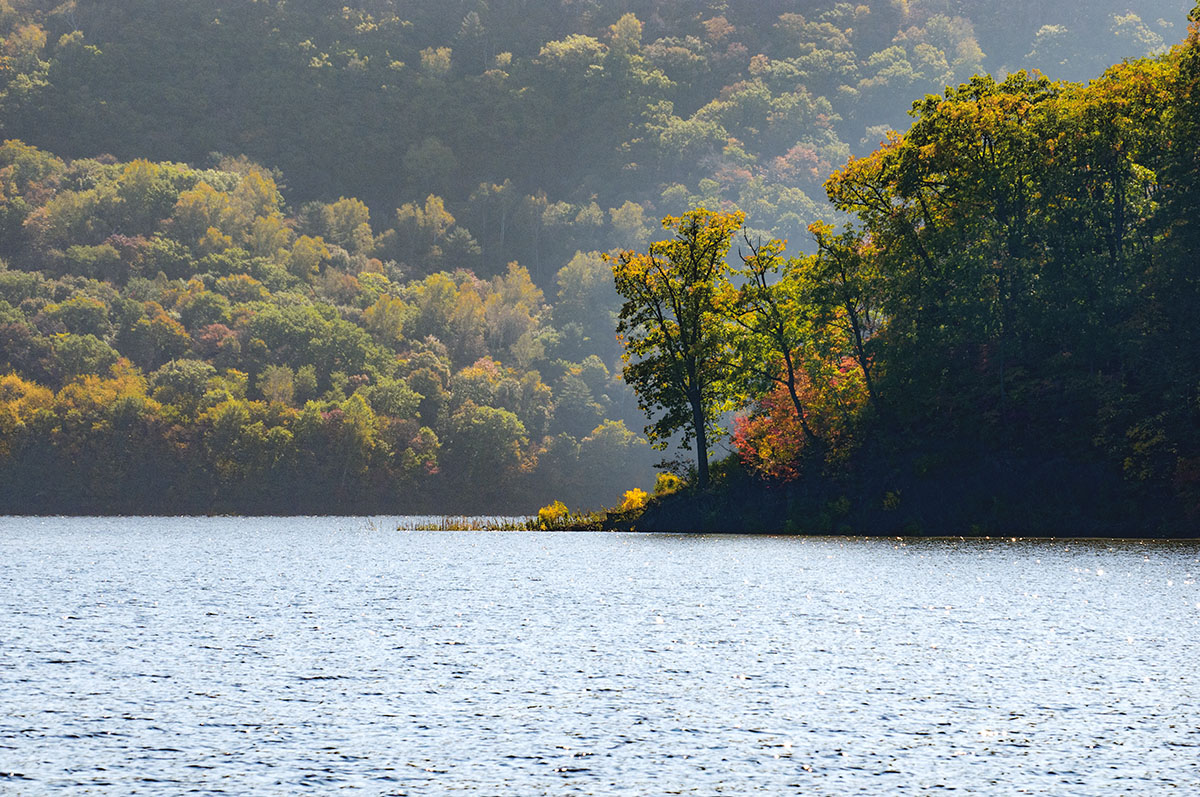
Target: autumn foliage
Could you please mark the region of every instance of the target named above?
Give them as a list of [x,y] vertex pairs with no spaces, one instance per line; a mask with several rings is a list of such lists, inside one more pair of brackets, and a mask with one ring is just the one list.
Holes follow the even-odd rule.
[[[802,374],[797,390],[804,407],[803,415],[799,414],[785,385],[777,385],[756,401],[749,412],[735,417],[732,439],[737,455],[749,470],[769,479],[786,482],[803,475],[806,461],[819,472],[828,464],[826,456],[846,456],[853,446],[855,434],[862,424],[862,415],[868,407],[868,398],[861,370],[854,360],[846,358],[835,367],[825,367],[815,378],[806,373]],[[812,438],[805,434],[801,422],[802,418],[812,432]]]

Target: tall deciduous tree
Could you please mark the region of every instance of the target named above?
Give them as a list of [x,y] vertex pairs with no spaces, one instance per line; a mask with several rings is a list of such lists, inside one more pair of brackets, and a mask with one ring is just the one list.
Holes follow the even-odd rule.
[[680,217],[665,217],[663,227],[676,231],[673,239],[651,244],[646,255],[626,250],[611,259],[616,289],[625,299],[619,318],[618,331],[625,345],[625,380],[637,393],[641,409],[658,417],[645,431],[655,445],[662,449],[674,433],[682,431],[685,445],[695,444],[698,487],[705,487],[709,480],[708,455],[711,431],[723,404],[724,377],[728,367],[728,338],[716,306],[717,289],[727,275],[726,259],[732,236],[745,222],[742,212],[716,213],[700,207]]
[[786,390],[805,442],[809,445],[819,443],[807,420],[808,411],[800,395],[802,378],[802,352],[811,337],[811,311],[803,305],[797,281],[793,278],[795,262],[785,264],[782,256],[784,242],[775,238],[765,243],[755,243],[746,238],[750,253],[742,255],[743,266],[735,272],[743,281],[739,289],[727,282],[720,293],[719,308],[730,323],[733,336],[733,363],[742,392],[757,396],[767,392],[773,386],[780,386]]
[[851,230],[836,235],[830,225],[819,222],[809,226],[819,246],[819,254],[804,261],[801,278],[811,305],[816,309],[815,320],[817,327],[836,342],[828,348],[853,358],[861,373],[871,403],[877,411],[879,400],[875,387],[872,356],[869,350],[871,339],[882,323],[880,305],[881,278],[876,263],[878,251],[860,235]]

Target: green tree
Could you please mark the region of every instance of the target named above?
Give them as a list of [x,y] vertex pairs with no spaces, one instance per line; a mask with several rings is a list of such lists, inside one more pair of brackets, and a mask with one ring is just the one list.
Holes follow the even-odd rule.
[[102,339],[110,332],[109,309],[102,301],[85,295],[77,295],[59,304],[47,306],[43,312],[50,318],[63,324],[68,332],[80,335],[90,334]]
[[603,417],[604,409],[595,399],[587,384],[577,376],[568,373],[558,382],[554,407],[554,424],[551,431],[562,431],[577,439],[581,439],[594,429]]
[[265,368],[259,378],[258,387],[264,398],[270,402],[289,406],[293,403],[295,392],[293,370],[284,365],[273,365]]
[[105,373],[118,359],[118,352],[103,341],[91,334],[79,335],[68,333],[54,336],[52,340],[60,383],[64,384],[81,375]]
[[560,348],[561,355],[573,361],[581,359],[591,352],[597,352],[607,359],[615,355],[615,330],[620,299],[614,288],[611,270],[600,252],[577,252],[556,275],[557,296],[552,309],[554,325],[567,339]]
[[177,359],[167,363],[152,374],[150,380],[155,400],[165,404],[176,404],[190,417],[194,416],[196,410],[209,387],[209,382],[216,374],[215,368],[206,362],[188,359]]
[[442,461],[457,482],[481,493],[495,496],[499,488],[513,476],[521,461],[521,450],[527,442],[526,431],[516,415],[508,411],[487,406],[479,407],[469,400],[450,418],[447,438],[444,442]]
[[733,273],[743,281],[738,289],[728,282],[723,285],[718,298],[718,307],[731,326],[732,364],[742,401],[767,392],[773,384],[786,389],[806,442],[811,445],[819,442],[808,421],[808,410],[801,396],[804,349],[811,346],[813,311],[804,304],[796,274],[796,261],[785,264],[782,257],[783,241],[773,240],[760,244],[747,243],[750,254],[742,256],[743,266]]
[[645,431],[654,445],[664,449],[673,434],[682,431],[684,446],[695,445],[698,487],[704,488],[709,482],[708,456],[712,431],[725,402],[729,339],[716,306],[717,291],[727,272],[726,261],[732,237],[745,221],[741,212],[717,213],[699,207],[680,217],[665,217],[663,227],[675,231],[672,239],[650,245],[647,254],[625,251],[611,259],[616,288],[625,301],[620,312],[618,329],[625,347],[625,381],[635,390],[642,410],[659,417]]

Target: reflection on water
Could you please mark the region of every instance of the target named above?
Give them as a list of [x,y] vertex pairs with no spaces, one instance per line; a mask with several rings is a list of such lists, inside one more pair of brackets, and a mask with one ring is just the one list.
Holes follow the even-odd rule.
[[1111,794],[1195,793],[1200,787],[1200,628],[1200,546],[1190,543],[863,540],[647,535],[396,532],[398,519],[0,519],[0,793],[286,793],[356,788],[370,794],[927,794],[951,788],[976,793]]

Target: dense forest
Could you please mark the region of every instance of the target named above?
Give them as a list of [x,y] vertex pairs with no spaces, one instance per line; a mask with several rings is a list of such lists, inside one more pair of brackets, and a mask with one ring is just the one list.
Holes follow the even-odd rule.
[[912,101],[986,71],[1001,76],[1028,66],[1060,79],[1086,79],[1125,57],[1145,55],[1183,39],[1186,0],[1153,0],[1089,3],[958,0],[880,0],[859,4],[796,0],[408,0],[376,0],[331,4],[309,0],[195,0],[191,2],[2,0],[0,10],[6,69],[0,75],[0,133],[72,160],[109,154],[126,163],[140,158],[214,167],[220,156],[242,156],[282,174],[291,204],[358,197],[374,211],[377,224],[403,205],[441,196],[465,232],[435,254],[398,245],[378,248],[378,256],[427,270],[445,263],[491,277],[518,260],[544,288],[574,252],[643,246],[661,217],[701,205],[737,204],[753,229],[802,242],[807,224],[826,215],[822,181],[850,155],[870,152],[890,129],[905,130]]
[[[585,504],[611,498],[602,486],[649,478],[652,457],[619,417],[629,394],[606,366],[615,344],[604,310],[616,302],[605,265],[596,254],[579,253],[560,270],[553,308],[523,267],[513,264],[501,275],[485,280],[464,269],[406,279],[395,265],[365,255],[373,240],[367,206],[354,199],[306,206],[302,218],[283,215],[280,193],[270,175],[242,161],[204,172],[175,164],[82,159],[69,162],[13,140],[0,147],[12,236],[26,239],[15,258],[42,268],[0,272],[0,451],[6,506],[14,509],[257,511],[462,507],[479,511],[554,494]],[[435,224],[453,230],[454,219],[433,199],[420,212],[425,236]]]
[[[1121,59],[1163,52],[1185,35],[1184,2],[991,4],[970,0],[895,0],[864,3],[649,0],[358,1],[335,6],[310,0],[153,2],[0,0],[0,313],[0,509],[7,511],[503,511],[561,498],[576,507],[613,502],[625,488],[651,483],[656,456],[636,430],[646,423],[621,375],[617,294],[603,253],[642,248],[661,236],[657,219],[699,206],[745,215],[746,243],[783,239],[820,254],[887,246],[905,263],[914,244],[837,190],[881,154],[851,163],[832,184],[833,206],[823,201],[828,174],[908,127],[912,100],[988,71],[999,79],[1035,67],[1056,78],[1082,79]],[[921,407],[961,392],[930,364],[948,352],[1002,351],[1001,384],[1027,367],[1038,335],[1101,330],[1087,345],[1104,351],[1135,299],[1159,289],[1128,276],[1099,317],[1063,316],[1054,329],[1034,327],[1019,301],[1003,301],[1004,332],[963,304],[936,324],[915,316],[870,331],[881,385]],[[1165,228],[1145,225],[1132,195],[1111,257],[1140,264],[1146,235],[1162,248]],[[1149,482],[1165,485],[1187,457],[1164,414],[1169,440],[1151,459]],[[1119,458],[1124,421],[1157,413],[1093,397],[1109,414],[1109,453]],[[763,410],[740,422],[733,444],[742,451],[772,401],[747,387],[737,395]],[[888,365],[884,342],[929,353],[920,373]],[[1122,150],[1137,188],[1166,168],[1149,156]],[[1104,380],[1114,364],[1064,342],[1059,348]],[[983,241],[960,253],[946,236],[936,242],[989,274]],[[811,224],[858,213],[865,226],[844,235]],[[928,198],[875,177],[897,208]],[[1060,208],[1037,223],[1086,230]],[[969,218],[981,197],[941,197]],[[1157,353],[1182,352],[1186,340],[1161,333]],[[958,339],[928,333],[970,316]],[[773,468],[750,462],[750,471],[775,479]],[[932,272],[910,277],[928,291]],[[1046,276],[1028,269],[1026,289]]]
[[815,223],[816,254],[785,258],[783,241],[744,239],[739,266],[724,263],[742,214],[699,209],[671,222],[674,238],[616,260],[617,288],[626,299],[619,317],[634,357],[625,372],[644,405],[660,418],[651,435],[681,429],[698,443],[697,484],[709,481],[704,441],[725,407],[752,407],[735,422],[736,458],[724,463],[717,492],[689,501],[711,513],[682,519],[678,499],[667,502],[670,526],[871,530],[884,533],[1195,534],[1200,530],[1200,246],[1200,8],[1197,4],[1186,41],[1163,55],[1120,63],[1084,86],[1017,71],[1002,81],[983,75],[916,103],[912,128],[835,172],[824,186],[835,207],[853,219],[842,227]]

